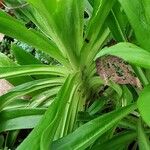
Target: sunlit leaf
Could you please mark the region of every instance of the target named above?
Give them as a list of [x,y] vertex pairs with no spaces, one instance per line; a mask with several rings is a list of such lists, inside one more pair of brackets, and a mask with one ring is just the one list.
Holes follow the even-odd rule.
[[149,85],[145,87],[140,94],[140,96],[139,96],[137,104],[138,104],[138,108],[143,119],[150,127],[150,117],[149,113],[150,103],[149,99],[150,97],[150,86]]
[[136,106],[135,104],[123,108],[101,116],[95,119],[88,122],[77,129],[72,133],[65,137],[59,140],[54,142],[53,147],[54,150],[62,150],[66,149],[69,150],[74,149],[78,150],[87,148],[93,142],[104,133],[110,129],[115,125],[124,117],[131,112],[136,108]]
[[103,57],[101,56],[108,55],[112,55],[117,56],[132,64],[145,68],[150,68],[150,53],[143,49],[135,45],[130,43],[124,42],[125,43],[120,43],[115,45],[108,48],[105,48],[100,51],[97,55],[96,58]]
[[17,149],[18,150],[34,149],[36,150],[43,149],[41,150],[50,149],[51,144],[54,136],[57,129],[62,116],[62,113],[64,110],[70,97],[70,92],[74,90],[74,80],[75,78],[71,76],[69,76],[62,87],[53,103],[51,104],[45,114],[42,118],[39,123],[29,135],[24,141]]

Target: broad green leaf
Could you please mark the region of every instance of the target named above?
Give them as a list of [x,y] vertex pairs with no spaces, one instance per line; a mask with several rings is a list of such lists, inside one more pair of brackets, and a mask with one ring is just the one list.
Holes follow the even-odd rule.
[[100,148],[104,150],[108,150],[112,149],[113,146],[113,150],[117,150],[124,145],[130,144],[135,138],[136,140],[137,133],[134,131],[130,132],[127,132],[121,133],[115,136],[101,144],[97,144],[97,145],[92,147],[91,150],[98,150]]
[[17,150],[21,150],[32,149],[37,150],[41,149],[42,150],[46,150],[50,149],[53,138],[60,122],[62,115],[62,114],[65,109],[64,109],[67,105],[67,103],[70,97],[70,93],[75,90],[76,85],[73,83],[75,83],[75,79],[73,76],[69,76],[66,80],[64,84],[60,90],[57,96],[54,101],[49,107],[45,114],[42,118],[39,123],[33,130],[29,135],[21,144],[17,149]]
[[70,61],[73,65],[77,65],[78,64],[77,57],[78,56],[82,45],[83,37],[83,0],[61,0],[59,1],[55,0],[51,1],[33,0],[28,0],[29,4],[30,2],[34,8],[38,11],[40,10],[39,14],[40,14],[43,19],[43,22],[48,28],[49,29],[47,33],[53,40],[57,45],[60,50],[69,57]]
[[43,64],[41,62],[32,55],[24,50],[20,47],[16,45],[13,45],[11,49],[12,53],[17,61],[18,64],[23,65],[38,64]]
[[147,50],[148,51],[150,51],[150,41],[149,43],[150,35],[150,15],[149,10],[150,4],[149,0],[119,0],[120,3],[126,14],[133,29],[135,33],[137,40],[141,47]]
[[138,126],[138,138],[139,150],[150,150],[150,142],[148,137],[147,137],[145,132],[142,126],[141,121],[139,121]]
[[142,1],[142,5],[145,11],[145,16],[148,24],[149,22],[150,24],[150,10],[149,12],[150,6],[150,0],[140,0]]
[[150,68],[150,53],[143,49],[135,45],[130,43],[124,42],[125,43],[120,43],[115,45],[108,48],[105,48],[100,51],[97,55],[96,58],[103,57],[101,56],[108,55],[112,55],[117,56],[132,64],[145,68]]
[[110,129],[115,125],[123,118],[128,114],[133,111],[136,107],[136,103],[132,105],[128,106],[112,112],[108,113],[97,118],[88,122],[77,129],[72,133],[65,137],[61,139],[54,142],[53,145],[52,149],[55,150],[63,150],[65,149],[70,150],[74,149],[79,150],[85,149],[99,137]]
[[4,110],[0,112],[0,119],[1,117],[0,124],[0,132],[3,132],[12,130],[25,129],[34,128],[38,123],[42,117],[46,110],[47,109],[42,109],[38,108],[34,109],[25,108],[25,109],[23,108],[19,108],[21,109],[14,109]]
[[41,74],[42,75],[47,75],[45,74],[50,75],[61,76],[65,76],[70,73],[68,71],[65,67],[61,66],[56,66],[40,65],[23,65],[25,66],[9,67],[0,67],[0,78],[16,77],[21,76],[33,75],[37,75]]
[[58,78],[51,78],[45,79],[41,79],[29,82],[23,84],[15,87],[7,93],[1,96],[0,99],[0,110],[4,108],[6,106],[16,98],[17,98],[37,90],[49,87],[60,85],[62,85],[64,81],[64,78],[60,78],[56,77]]
[[30,29],[32,30],[29,30],[25,27],[23,23],[20,22],[16,19],[12,17],[5,13],[1,10],[0,13],[0,32],[5,34],[22,41],[38,49],[43,51],[59,61],[63,64],[65,65],[66,63],[66,59],[62,56],[60,52],[54,43],[37,31]]
[[150,127],[150,117],[149,112],[150,108],[149,110],[150,106],[150,100],[149,102],[150,94],[150,85],[149,85],[145,87],[140,94],[139,98],[138,99],[138,103],[137,101],[138,108],[143,119]]

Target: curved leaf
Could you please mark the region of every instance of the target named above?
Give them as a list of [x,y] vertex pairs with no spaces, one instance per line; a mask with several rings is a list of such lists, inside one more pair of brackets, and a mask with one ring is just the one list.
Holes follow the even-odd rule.
[[56,66],[40,65],[24,65],[24,66],[8,67],[0,67],[0,78],[16,77],[20,76],[37,75],[41,74],[42,75],[47,75],[45,74],[50,75],[61,76],[65,76],[70,73],[69,72],[67,69],[62,66]]
[[109,34],[109,30],[105,27],[105,21],[110,11],[117,0],[95,0],[94,3],[93,13],[91,18],[87,27],[87,31],[86,32],[84,44],[81,51],[81,58],[82,64],[86,64],[83,62],[87,62],[86,63],[95,57],[96,54],[94,53],[98,51],[97,47],[99,48],[103,43],[105,41]]
[[125,42],[123,43],[124,42],[117,44],[108,48],[105,48],[100,51],[97,55],[96,58],[103,57],[101,56],[108,55],[112,55],[117,56],[132,64],[145,68],[150,68],[150,53],[143,49],[133,44]]
[[55,85],[60,85],[64,82],[64,78],[51,78],[49,79],[42,79],[29,82],[26,83],[21,85],[17,86],[7,93],[1,96],[0,99],[0,110],[2,109],[16,98],[20,96],[20,97],[26,94],[30,93],[34,91],[48,87],[57,86]]
[[[5,55],[2,53],[0,53],[0,68],[5,67],[14,67],[19,66],[15,63]],[[14,85],[17,85],[27,82],[34,80],[29,76],[24,76],[26,77],[20,77],[9,79],[7,79],[10,83]]]
[[115,125],[124,117],[131,112],[136,108],[136,105],[134,104],[123,108],[119,110],[114,111],[101,116],[83,125],[74,131],[74,132],[63,138],[54,142],[52,146],[53,146],[52,149],[55,150],[63,150],[65,149],[70,150],[74,149],[78,150],[85,149],[99,137],[104,133],[110,129]]
[[130,143],[137,137],[137,133],[135,131],[133,132],[134,131],[130,132],[121,133],[117,135],[112,138],[101,144],[98,144],[92,147],[91,150],[98,150],[101,146],[101,149],[105,150],[109,150],[112,149],[113,146],[113,150],[117,150],[118,149],[124,145],[126,146],[126,145]]
[[150,143],[149,139],[146,135],[142,126],[141,121],[139,121],[138,126],[138,138],[139,150],[150,150]]
[[10,36],[12,37],[20,40],[31,45],[36,48],[43,51],[59,61],[63,64],[65,65],[66,63],[66,59],[62,56],[60,52],[53,42],[48,39],[45,37],[40,33],[34,30],[28,30],[22,23],[5,13],[1,10],[0,13],[0,32]]
[[46,109],[31,109],[25,108],[27,109],[13,109],[5,110],[0,112],[0,119],[1,117],[0,124],[0,132],[11,131],[9,130],[25,129],[34,128],[38,123],[44,113],[45,113]]
[[59,1],[55,0],[51,1],[33,0],[28,0],[28,2],[37,10],[35,11],[40,11],[39,13],[43,19],[43,24],[47,25],[48,29],[47,33],[53,40],[57,45],[61,51],[68,56],[69,59],[72,65],[78,65],[77,55],[79,55],[83,40],[83,15],[84,13],[83,0],[63,0]]
[[46,101],[48,98],[48,101],[51,96],[55,96],[58,92],[60,89],[60,87],[58,86],[53,88],[52,88],[43,92],[42,92],[39,94],[33,97],[30,101],[29,106],[30,108],[34,108],[38,106],[42,103]]
[[74,85],[75,79],[75,78],[71,76],[69,76],[66,80],[64,84],[60,90],[57,96],[54,101],[49,107],[45,114],[42,118],[39,123],[29,135],[21,144],[17,149],[17,150],[21,150],[32,149],[37,150],[41,149],[42,150],[46,150],[50,149],[51,144],[56,131],[60,122],[64,109],[67,105],[67,103],[70,97],[70,93],[74,90],[75,84]]
[[119,0],[120,3],[125,12],[132,27],[135,32],[135,33],[137,40],[141,47],[149,51],[150,51],[150,41],[149,43],[150,35],[150,22],[149,17],[150,19],[149,10],[150,4],[149,0]]
[[140,94],[140,95],[138,99],[138,103],[137,101],[138,108],[143,119],[150,127],[150,117],[149,112],[150,114],[150,108],[149,110],[150,106],[150,85],[149,85],[147,86],[146,86]]

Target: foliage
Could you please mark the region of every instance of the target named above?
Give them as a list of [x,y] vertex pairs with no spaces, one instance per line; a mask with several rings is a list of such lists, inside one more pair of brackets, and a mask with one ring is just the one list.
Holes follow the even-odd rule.
[[[150,2],[149,0],[80,0],[5,0],[7,7],[10,8],[15,16],[11,16],[2,10],[0,12],[0,32],[17,40],[27,44],[27,50],[34,49],[36,53],[44,54],[47,57],[57,61],[53,64],[45,63],[40,59],[38,60],[32,55],[23,50],[21,44],[12,44],[11,49],[16,61],[11,61],[5,54],[0,53],[0,78],[5,78],[14,85],[14,88],[0,97],[0,147],[6,149],[11,149],[24,150],[29,149],[40,150],[73,150],[81,150],[85,149],[90,150],[104,149],[125,150],[132,149],[149,150],[150,146],[149,138],[150,136],[150,123],[149,110],[150,104],[149,100],[150,94],[150,89],[149,85],[150,79],[149,71],[150,67],[150,46],[149,42],[150,32],[150,16],[149,12]],[[131,85],[120,85],[110,80],[107,84],[97,75],[96,70],[95,60],[107,55],[113,55],[121,58],[130,64],[141,83],[141,88],[135,87]],[[28,28],[25,24],[30,20],[37,28]],[[21,142],[19,142],[20,134],[24,131],[26,137],[21,137]],[[23,19],[20,19],[21,15]]]

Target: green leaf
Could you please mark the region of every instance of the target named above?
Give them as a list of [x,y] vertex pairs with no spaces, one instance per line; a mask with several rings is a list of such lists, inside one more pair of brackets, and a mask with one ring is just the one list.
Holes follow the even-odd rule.
[[3,135],[0,135],[0,148],[2,148],[3,147],[4,139]]
[[60,89],[60,87],[58,86],[56,87],[54,87],[39,94],[38,94],[31,99],[29,105],[30,108],[34,108],[38,106],[47,100],[49,100],[50,97],[56,95]]
[[[0,54],[0,68],[7,67],[14,67],[19,66],[15,63],[5,55],[1,53]],[[28,76],[24,77],[20,77],[9,79],[7,79],[10,83],[14,85],[17,85],[27,82],[34,80],[30,77]]]
[[20,47],[16,45],[12,45],[12,49],[11,47],[12,52],[15,57],[15,59],[16,59],[18,64],[23,65],[38,64],[43,64],[41,62],[32,55],[24,50]]
[[0,112],[0,119],[1,117],[0,124],[0,132],[10,131],[11,130],[26,129],[33,128],[37,125],[44,113],[45,113],[46,109],[38,109],[40,108],[32,109],[26,108],[24,109],[14,109],[4,110]]
[[149,43],[150,35],[150,15],[149,10],[150,4],[149,0],[119,0],[120,3],[125,12],[132,27],[135,32],[135,33],[137,40],[141,47],[149,51],[150,51],[150,41]]
[[75,90],[76,85],[74,84],[75,82],[75,78],[71,76],[69,76],[66,80],[64,84],[58,94],[54,101],[49,107],[45,114],[42,118],[39,123],[29,135],[21,144],[17,149],[17,150],[21,150],[32,149],[37,150],[41,149],[42,150],[46,150],[50,149],[52,141],[56,131],[61,119],[63,111],[66,109],[64,109],[67,105],[67,103],[70,97],[70,93]]
[[16,77],[21,76],[33,75],[37,75],[41,74],[42,75],[46,74],[49,75],[61,76],[65,76],[70,73],[68,71],[65,67],[61,66],[56,66],[40,65],[24,65],[24,66],[8,67],[0,67],[0,78]]
[[[24,108],[28,106],[29,105],[29,101],[27,100],[21,99],[17,98],[19,99],[15,99],[11,102],[5,107],[5,110],[8,109],[23,108]],[[24,97],[27,98],[29,98],[29,96]]]
[[56,59],[63,64],[66,65],[66,60],[62,55],[54,43],[50,40],[37,31],[31,29],[29,30],[20,22],[16,19],[10,16],[2,11],[0,11],[0,32],[5,34],[22,41],[38,49],[43,51],[48,54],[52,57]]
[[[109,33],[109,32],[105,26],[105,21],[109,13],[116,1],[117,0],[95,0],[94,3],[93,13],[88,25],[86,33],[85,38],[84,44],[81,51],[81,58],[82,64],[86,64],[83,62],[87,62],[93,60],[93,57],[95,57],[97,51],[97,47],[100,48],[100,47],[106,39],[108,37]],[[91,58],[88,58],[89,57]]]
[[[101,0],[95,0],[94,4],[93,13],[92,17],[88,26],[86,38],[90,41],[88,42],[94,42],[96,40],[100,30],[101,30],[102,27],[105,21],[105,20],[109,13],[113,5],[115,4],[116,0],[107,0],[109,1]],[[95,33],[95,28],[98,31],[96,32]]]
[[112,11],[109,14],[107,18],[106,23],[111,31],[112,34],[116,41],[120,42],[127,41],[127,38],[125,33],[125,29],[128,22],[127,16],[126,18],[124,11],[121,8],[119,2],[117,2],[113,7]]
[[5,94],[0,97],[0,110],[7,106],[10,102],[12,102],[15,98],[20,97],[27,94],[37,90],[49,87],[60,85],[64,82],[64,78],[57,78],[59,77],[55,78],[41,79],[25,83],[21,85],[14,87],[12,90]]
[[110,139],[101,144],[98,144],[92,147],[91,150],[98,150],[100,146],[102,148],[100,149],[106,150],[108,150],[112,149],[113,146],[113,150],[117,150],[124,145],[126,145],[130,143],[136,138],[137,134],[136,132],[123,132],[125,133],[121,133],[117,135],[116,135]]
[[94,101],[92,105],[88,108],[87,112],[91,115],[93,115],[99,111],[101,111],[101,110],[103,107],[105,103],[106,97],[102,97],[99,99]]
[[96,59],[105,55],[112,55],[117,56],[132,64],[145,68],[150,68],[150,53],[143,49],[133,44],[125,42],[124,42],[117,44],[108,48],[105,48],[100,51],[97,55],[95,59]]
[[150,127],[150,114],[149,116],[150,108],[149,110],[150,106],[150,100],[149,102],[150,94],[150,85],[149,85],[145,87],[140,94],[137,102],[138,108],[143,119]]
[[57,150],[63,150],[65,149],[70,150],[74,149],[78,150],[85,149],[99,137],[114,126],[115,125],[123,118],[128,114],[133,111],[136,107],[136,104],[134,104],[123,108],[119,110],[114,111],[101,116],[83,125],[74,131],[74,132],[63,138],[54,142],[53,145],[52,149]]
[[7,67],[5,66],[10,67],[18,65],[11,60],[5,55],[2,53],[0,53],[0,67]]
[[150,0],[142,0],[142,4],[145,11],[145,16],[148,23],[150,23],[149,21],[150,19],[150,11],[149,13],[150,5]]
[[28,2],[32,4],[32,5],[39,13],[40,14],[44,24],[46,25],[48,29],[46,34],[50,36],[57,45],[64,55],[66,54],[70,61],[73,66],[78,65],[77,54],[78,56],[82,45],[83,37],[83,10],[83,0],[61,0],[59,1],[55,0],[51,1],[33,0],[28,0]]
[[141,121],[139,121],[138,126],[138,138],[139,150],[150,150],[150,142],[144,131],[144,130],[141,124]]
[[133,99],[133,97],[132,92],[128,89],[129,88],[125,85],[122,86],[123,91],[122,100],[124,103],[124,105],[128,105],[132,103]]

